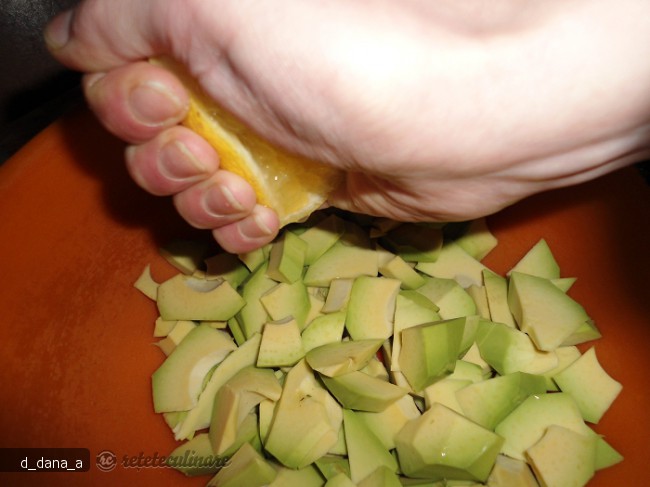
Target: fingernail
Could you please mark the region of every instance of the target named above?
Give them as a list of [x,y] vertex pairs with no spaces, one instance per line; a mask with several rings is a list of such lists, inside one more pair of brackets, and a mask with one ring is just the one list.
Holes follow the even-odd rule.
[[63,48],[68,42],[70,38],[70,28],[73,15],[73,10],[69,10],[54,17],[46,27],[44,33],[44,38],[47,46],[52,50],[57,50]]
[[223,185],[215,184],[205,192],[204,199],[205,208],[211,215],[219,217],[223,216],[236,214],[245,211],[245,207],[237,200],[231,190]]
[[241,221],[240,226],[240,231],[243,237],[253,240],[268,237],[274,233],[264,220],[262,215],[254,212],[251,218],[247,218]]
[[206,174],[209,170],[204,163],[194,156],[194,154],[189,150],[185,144],[179,141],[173,141],[167,143],[162,147],[159,161],[161,172],[170,179],[177,180],[185,180]]
[[161,125],[172,120],[176,121],[181,115],[184,107],[180,99],[163,85],[155,82],[146,82],[138,85],[131,91],[129,99],[129,105],[133,115],[138,121],[146,125],[152,126]]

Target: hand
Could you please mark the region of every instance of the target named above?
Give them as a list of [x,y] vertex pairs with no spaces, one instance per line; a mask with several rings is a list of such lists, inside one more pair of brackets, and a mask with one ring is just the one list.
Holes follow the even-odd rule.
[[274,212],[257,204],[250,185],[219,167],[218,155],[196,134],[177,125],[185,113],[188,95],[172,75],[143,61],[151,56],[169,54],[185,64],[210,95],[273,142],[307,156],[328,162],[347,171],[346,185],[329,200],[333,206],[403,220],[462,220],[489,214],[537,192],[583,182],[650,155],[650,3],[633,0],[576,0],[568,2],[499,1],[484,8],[477,1],[333,1],[327,2],[277,1],[85,0],[75,11],[55,18],[45,33],[50,50],[63,64],[86,73],[84,87],[90,105],[107,128],[132,144],[127,151],[127,163],[134,180],[153,194],[173,195],[179,212],[194,226],[213,229],[216,240],[228,251],[241,252],[266,244],[279,229]]

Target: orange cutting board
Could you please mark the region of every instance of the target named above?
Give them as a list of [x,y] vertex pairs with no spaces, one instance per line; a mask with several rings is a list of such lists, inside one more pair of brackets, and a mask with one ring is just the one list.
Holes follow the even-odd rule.
[[[156,253],[159,246],[173,238],[205,235],[190,228],[177,216],[169,199],[150,196],[135,186],[126,173],[122,159],[123,144],[106,133],[86,110],[80,110],[54,123],[0,168],[0,448],[45,447],[89,448],[91,465],[88,472],[62,473],[0,473],[0,486],[205,485],[207,477],[188,479],[168,468],[128,468],[122,463],[125,458],[167,455],[177,444],[161,416],[153,413],[150,377],[164,357],[152,338],[155,305],[131,286],[148,263],[159,280],[176,272]],[[537,195],[488,219],[500,245],[484,262],[500,273],[507,271],[541,236],[547,239],[565,275],[579,278],[569,293],[583,304],[605,337],[595,343],[598,357],[607,371],[625,386],[622,393],[596,429],[626,457],[622,463],[597,474],[590,486],[636,485],[647,476],[647,443],[650,439],[650,352],[650,189],[632,167],[587,184]],[[114,454],[118,464],[107,473],[95,466],[95,457],[104,450]]]

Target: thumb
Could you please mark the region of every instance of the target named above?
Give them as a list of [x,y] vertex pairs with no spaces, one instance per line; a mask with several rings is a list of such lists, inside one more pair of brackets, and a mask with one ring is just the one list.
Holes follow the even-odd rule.
[[175,32],[183,28],[185,13],[191,8],[180,5],[174,0],[161,0],[154,2],[147,0],[87,0],[81,2],[77,7],[59,14],[46,27],[44,34],[46,45],[54,57],[69,68],[85,72],[105,71],[129,62],[164,53],[172,54],[170,39],[174,38]]

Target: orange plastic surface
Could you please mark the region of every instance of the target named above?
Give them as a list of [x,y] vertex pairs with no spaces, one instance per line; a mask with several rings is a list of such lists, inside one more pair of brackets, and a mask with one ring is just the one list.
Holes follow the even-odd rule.
[[[169,199],[150,196],[133,184],[123,167],[122,144],[103,131],[88,112],[82,111],[58,121],[34,139],[0,169],[0,447],[89,447],[92,467],[86,473],[0,473],[0,486],[205,485],[207,477],[188,479],[168,468],[125,468],[123,457],[168,455],[176,444],[168,427],[152,408],[150,376],[164,358],[152,339],[155,305],[131,286],[146,265],[151,263],[155,279],[161,279],[175,272],[157,253],[158,247],[172,238],[197,235],[178,218]],[[605,337],[595,343],[597,356],[607,371],[625,386],[622,393],[596,429],[627,458],[619,465],[598,473],[589,486],[636,485],[647,477],[647,445],[650,438],[650,189],[632,167],[590,183],[535,196],[488,219],[501,244],[484,262],[499,272],[506,272],[541,236],[547,239],[565,275],[579,278],[569,293],[583,304]],[[104,449],[115,453],[119,464],[106,473],[95,467],[94,457]]]

